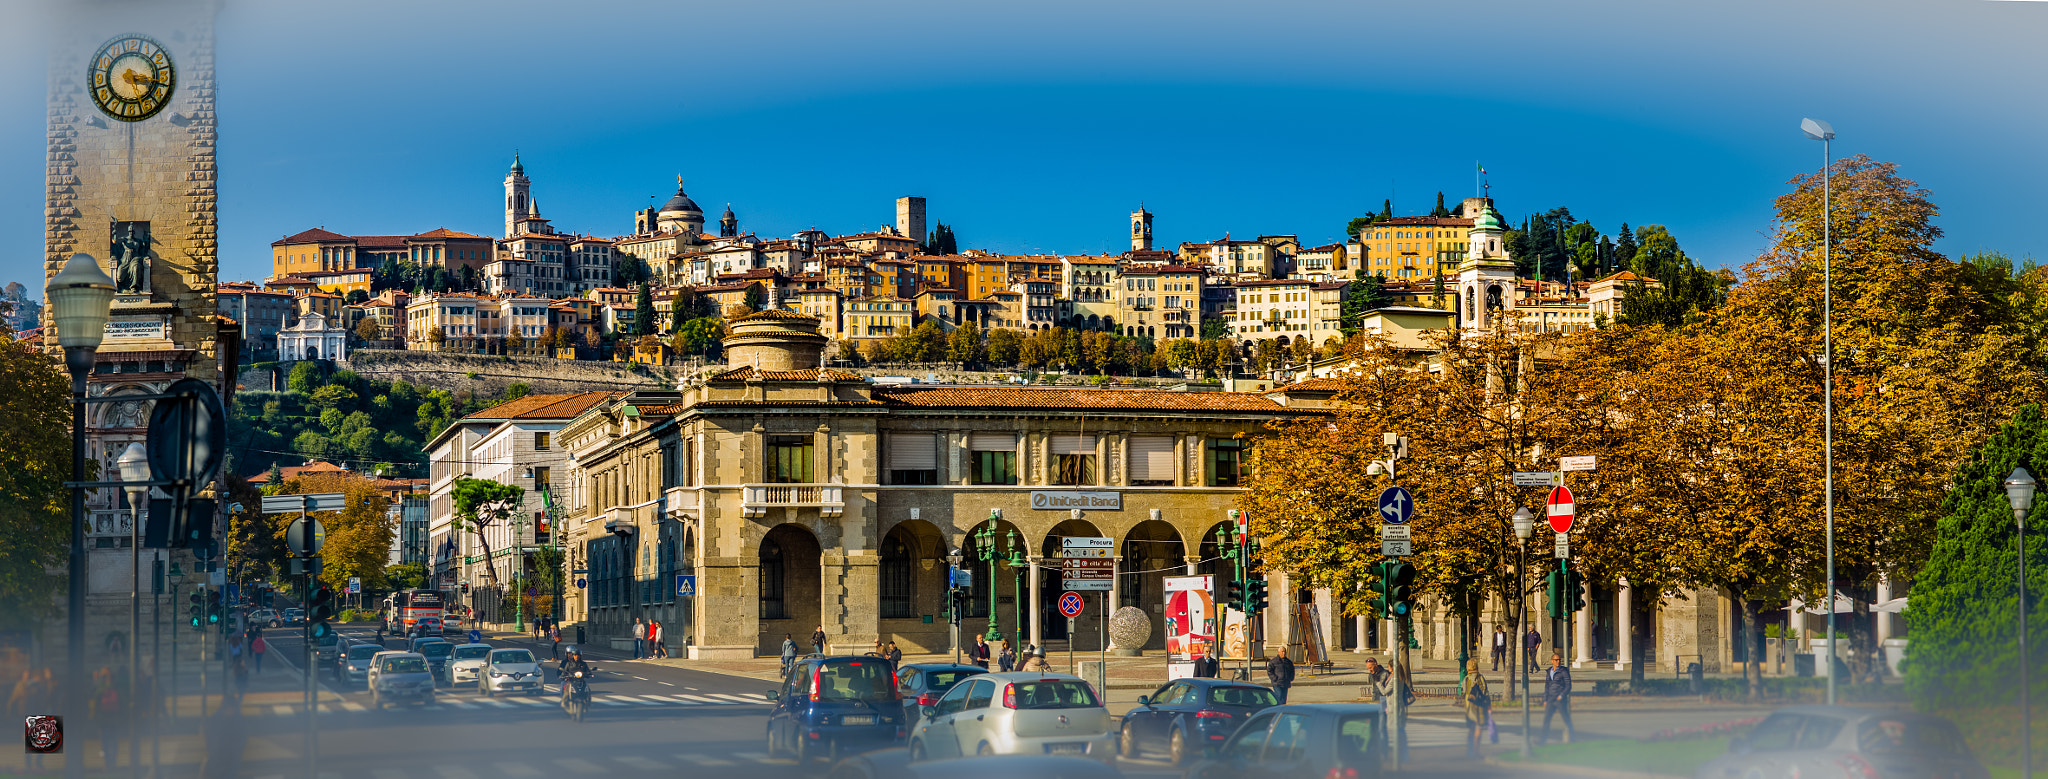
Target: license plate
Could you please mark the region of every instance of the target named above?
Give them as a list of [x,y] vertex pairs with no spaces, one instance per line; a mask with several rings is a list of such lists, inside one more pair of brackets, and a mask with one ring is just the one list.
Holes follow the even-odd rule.
[[1086,753],[1086,745],[1081,743],[1054,743],[1047,746],[1048,753],[1056,755],[1082,755]]
[[841,724],[846,725],[872,725],[875,721],[875,715],[846,715],[842,717]]

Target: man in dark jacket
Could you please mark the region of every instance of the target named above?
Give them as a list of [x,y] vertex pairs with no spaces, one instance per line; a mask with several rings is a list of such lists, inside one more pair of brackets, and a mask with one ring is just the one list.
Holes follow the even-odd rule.
[[1295,677],[1294,663],[1288,657],[1286,647],[1279,648],[1278,655],[1269,661],[1267,671],[1270,686],[1274,691],[1280,705],[1287,703],[1289,689]]
[[984,636],[976,635],[976,643],[970,650],[970,662],[983,670],[989,669],[991,656],[990,648]]
[[1553,653],[1551,657],[1552,667],[1546,671],[1544,687],[1544,722],[1536,743],[1547,743],[1553,714],[1562,714],[1565,743],[1572,742],[1573,727],[1570,709],[1572,679],[1569,669],[1564,664],[1561,653]]
[[1523,662],[1526,672],[1533,674],[1540,670],[1537,658],[1537,650],[1541,647],[1542,637],[1532,623],[1523,637]]
[[813,647],[813,652],[821,655],[825,653],[827,637],[820,625],[812,635],[811,640]]

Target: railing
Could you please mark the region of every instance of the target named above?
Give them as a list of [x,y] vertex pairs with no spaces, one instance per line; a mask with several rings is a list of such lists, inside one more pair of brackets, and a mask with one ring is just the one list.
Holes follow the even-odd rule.
[[742,509],[745,516],[761,516],[769,507],[818,507],[822,516],[838,516],[843,513],[844,505],[841,486],[829,484],[742,484]]

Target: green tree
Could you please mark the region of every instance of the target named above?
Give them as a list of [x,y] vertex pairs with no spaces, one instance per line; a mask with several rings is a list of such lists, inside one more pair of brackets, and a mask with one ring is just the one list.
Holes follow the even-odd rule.
[[[57,577],[50,575],[64,564],[64,548],[71,535],[67,519],[68,493],[61,484],[73,476],[70,460],[70,388],[68,378],[47,355],[25,349],[8,334],[0,333],[0,391],[8,400],[0,406],[0,429],[5,429],[6,446],[0,448],[0,537],[8,540],[0,546],[0,628],[27,628],[51,612]],[[92,470],[74,477],[82,480],[92,478]]]
[[1215,341],[1225,339],[1231,336],[1231,328],[1229,322],[1220,317],[1209,317],[1201,320],[1201,326],[1200,339],[1207,341]]
[[963,368],[979,363],[982,349],[981,329],[971,320],[958,326],[947,336],[947,359],[958,364]]
[[324,380],[318,365],[314,362],[302,361],[294,365],[287,378],[287,387],[293,392],[310,395]]
[[647,282],[643,281],[638,285],[636,299],[633,336],[640,336],[654,335],[656,329],[656,316],[651,293],[651,289]]
[[766,295],[761,285],[757,283],[749,286],[743,296],[743,301],[747,308],[754,311],[761,311],[766,306]]
[[518,399],[526,396],[532,394],[532,387],[528,384],[524,382],[513,382],[507,386],[503,393],[504,400],[509,401]]
[[926,253],[936,255],[953,255],[959,253],[958,242],[953,230],[950,226],[944,223],[937,223],[931,231],[925,245]]
[[357,337],[363,341],[371,343],[381,340],[382,332],[375,317],[366,316],[359,322],[354,331]]
[[502,586],[495,561],[491,559],[490,545],[484,530],[494,523],[504,521],[513,512],[523,508],[525,490],[519,486],[502,484],[494,481],[469,478],[458,478],[451,487],[454,500],[454,520],[457,527],[475,534],[483,552],[490,583],[494,587]]
[[1020,361],[1023,340],[1017,331],[1006,328],[999,328],[988,331],[987,339],[987,359],[991,364],[1004,366],[1014,366]]
[[1623,222],[1618,232],[1613,254],[1613,258],[1616,268],[1630,268],[1638,248],[1634,234],[1627,223]]
[[719,320],[711,317],[698,317],[685,322],[678,332],[681,344],[680,350],[688,354],[715,356],[719,351],[722,344],[723,328]]
[[849,339],[839,341],[833,359],[842,362],[857,366],[861,365],[863,361],[856,342]]
[[1353,218],[1348,221],[1344,231],[1345,236],[1347,240],[1355,238],[1359,235],[1360,231],[1364,229],[1375,221],[1375,216],[1369,215]]
[[416,563],[403,563],[387,566],[384,572],[387,587],[392,590],[402,590],[420,588],[426,581],[428,573],[423,565]]
[[1364,313],[1391,305],[1393,298],[1384,291],[1384,277],[1379,275],[1368,275],[1362,269],[1355,272],[1355,279],[1348,283],[1345,295],[1340,305],[1340,327],[1346,338],[1356,335]]
[[1436,193],[1436,203],[1429,216],[1439,218],[1446,218],[1451,216],[1451,210],[1446,207],[1444,193],[1440,191]]
[[505,346],[508,353],[514,353],[523,352],[527,346],[527,340],[521,332],[519,326],[511,326],[505,341]]
[[329,384],[316,388],[311,394],[311,399],[314,404],[324,409],[343,409],[352,407],[359,397],[347,387],[338,385]]

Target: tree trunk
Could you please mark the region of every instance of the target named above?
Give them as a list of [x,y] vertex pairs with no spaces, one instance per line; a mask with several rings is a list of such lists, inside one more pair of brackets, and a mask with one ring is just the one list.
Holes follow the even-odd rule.
[[1761,643],[1757,617],[1757,602],[1749,599],[1747,589],[1738,589],[1735,593],[1740,617],[1739,634],[1738,638],[1743,644],[1747,661],[1744,668],[1744,679],[1746,683],[1748,701],[1758,702],[1762,696]]
[[1647,598],[1637,599],[1632,598],[1630,628],[1631,637],[1630,646],[1630,676],[1632,689],[1641,689],[1646,675],[1643,659],[1644,647],[1647,642],[1649,632],[1645,617],[1654,618],[1655,610]]
[[485,558],[487,572],[491,586],[496,587],[501,587],[500,580],[495,568],[495,562],[491,555],[491,550],[484,532],[486,525],[479,523],[476,528],[476,533]]

